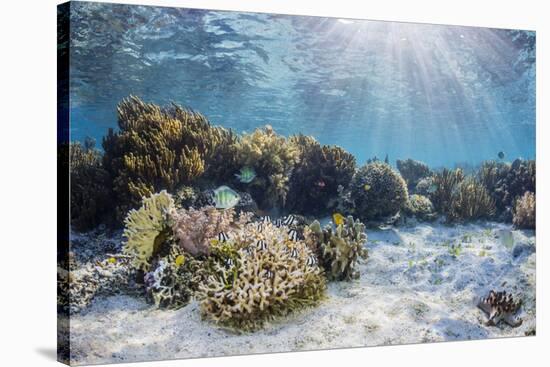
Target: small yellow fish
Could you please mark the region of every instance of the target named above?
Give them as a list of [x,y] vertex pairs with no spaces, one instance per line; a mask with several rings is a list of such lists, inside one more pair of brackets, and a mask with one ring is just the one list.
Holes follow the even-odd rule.
[[178,255],[175,260],[175,264],[177,267],[181,266],[184,262],[185,261],[185,257],[182,255]]
[[342,214],[338,213],[334,213],[332,217],[334,222],[337,226],[342,225],[344,224],[344,220],[345,218]]
[[116,258],[112,257],[111,257],[106,261],[111,264],[117,263],[116,262]]
[[371,187],[369,184],[365,184],[364,186],[364,190],[367,191],[369,191]]

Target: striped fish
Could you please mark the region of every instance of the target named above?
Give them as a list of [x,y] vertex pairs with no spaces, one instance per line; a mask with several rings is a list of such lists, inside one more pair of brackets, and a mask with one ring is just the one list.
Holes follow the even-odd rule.
[[298,256],[298,252],[294,247],[291,251],[290,256],[293,258],[297,258]]
[[222,231],[222,232],[219,233],[217,237],[218,241],[224,243],[222,242],[226,242],[231,239],[230,238],[228,234]]
[[263,240],[258,240],[256,244],[256,247],[260,250],[266,250],[267,248],[267,243]]
[[317,264],[317,260],[315,256],[311,255],[310,255],[307,260],[306,263],[307,266],[315,266]]
[[251,246],[249,246],[245,248],[244,251],[249,255],[251,255],[253,252],[253,247]]
[[296,219],[294,215],[289,215],[284,219],[283,224],[287,226],[291,226],[296,223]]
[[231,258],[227,258],[225,262],[225,266],[228,268],[230,268],[234,266],[234,262]]
[[271,279],[274,277],[274,273],[270,270],[268,270],[270,269],[266,270],[265,277]]
[[221,186],[214,190],[213,195],[213,199],[215,203],[216,208],[221,209],[228,209],[233,207],[239,202],[241,198],[239,194],[230,188],[226,186]]
[[288,235],[290,240],[293,241],[297,241],[298,239],[298,232],[294,229],[292,229],[288,231]]
[[264,229],[264,224],[260,222],[261,223],[257,223],[256,229],[258,230],[256,231],[262,232]]
[[260,218],[260,223],[270,223],[271,221],[271,220],[270,216],[265,216]]
[[283,224],[283,220],[279,218],[279,220],[278,218],[275,222],[275,226],[278,228],[280,228]]

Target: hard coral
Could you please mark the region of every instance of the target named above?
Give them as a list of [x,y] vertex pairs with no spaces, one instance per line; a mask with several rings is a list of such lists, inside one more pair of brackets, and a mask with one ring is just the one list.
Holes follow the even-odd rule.
[[290,188],[287,203],[287,208],[292,211],[307,214],[319,214],[328,210],[327,205],[338,196],[338,186],[347,187],[351,180],[355,171],[355,157],[338,146],[321,146],[313,137],[301,135],[291,137],[291,143],[298,148],[300,158],[294,169],[290,182]]
[[291,144],[285,137],[276,134],[270,125],[263,128],[257,129],[252,133],[243,136],[237,144],[237,159],[241,167],[249,167],[255,170],[257,177],[250,183],[246,187],[251,193],[253,197],[262,208],[277,206],[284,206],[289,188],[289,178],[296,162],[299,160],[299,153],[295,145]]
[[406,210],[407,214],[415,217],[420,220],[431,220],[435,218],[434,207],[432,203],[429,198],[423,195],[414,194],[410,196]]
[[397,169],[398,169],[403,178],[407,183],[409,191],[413,191],[420,180],[431,175],[431,170],[425,163],[411,159],[407,159],[405,160],[396,160]]
[[212,263],[212,274],[205,283],[201,284],[199,294],[202,316],[228,328],[249,331],[260,329],[269,321],[307,306],[316,305],[324,296],[326,286],[322,271],[315,263],[313,254],[303,241],[293,241],[289,238],[287,226],[276,227],[267,222],[259,229],[257,223],[252,223],[239,231],[235,232],[230,243],[224,244],[226,256]]
[[164,190],[159,193],[143,199],[143,206],[137,210],[133,209],[129,212],[125,220],[125,225],[124,236],[127,239],[124,245],[123,252],[128,255],[132,256],[132,263],[135,268],[145,271],[149,270],[151,263],[151,259],[160,249],[162,245],[168,238],[171,232],[168,220],[168,212],[174,208],[174,202],[171,196]]
[[512,294],[508,293],[505,291],[496,292],[491,290],[487,297],[481,298],[478,303],[478,307],[486,313],[488,317],[487,326],[496,326],[501,320],[513,327],[517,327],[522,324],[522,320],[517,318],[515,315],[519,310],[521,306],[521,300],[517,301],[514,301]]
[[355,214],[360,218],[367,221],[374,220],[379,220],[397,214],[404,206],[408,199],[408,192],[406,184],[402,177],[387,164],[377,161],[375,161],[364,166],[359,169],[354,176],[350,185],[351,189],[351,196],[355,205]]
[[351,215],[344,219],[344,223],[336,226],[327,225],[323,230],[319,222],[315,221],[304,229],[304,236],[309,247],[316,249],[321,263],[329,280],[349,280],[358,278],[360,275],[356,268],[356,265],[360,259],[366,259],[368,255],[368,251],[363,247],[367,241],[367,236],[365,230],[365,226],[358,220],[354,220]]
[[218,146],[228,139],[229,134],[226,130],[211,126],[207,119],[199,113],[174,105],[169,108],[162,108],[154,104],[145,103],[136,97],[131,96],[118,104],[118,119],[119,131],[115,133],[112,128],[103,140],[104,156],[104,165],[113,178],[114,191],[117,198],[117,215],[120,220],[129,209],[138,206],[141,198],[164,189],[172,191],[181,185],[190,183],[203,174],[208,167],[208,162],[215,153]]
[[516,228],[529,229],[536,229],[536,198],[534,193],[528,191],[522,196],[516,199],[513,211],[513,223]]

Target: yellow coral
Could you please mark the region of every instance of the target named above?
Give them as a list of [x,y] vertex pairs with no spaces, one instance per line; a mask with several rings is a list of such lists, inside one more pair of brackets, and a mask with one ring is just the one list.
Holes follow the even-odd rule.
[[132,256],[132,263],[134,267],[145,271],[149,270],[151,257],[158,251],[161,245],[166,239],[169,229],[166,218],[167,212],[174,207],[174,202],[171,196],[164,190],[159,193],[143,199],[142,207],[137,210],[134,209],[129,212],[125,220],[125,225],[124,236],[127,240],[123,249],[124,253]]

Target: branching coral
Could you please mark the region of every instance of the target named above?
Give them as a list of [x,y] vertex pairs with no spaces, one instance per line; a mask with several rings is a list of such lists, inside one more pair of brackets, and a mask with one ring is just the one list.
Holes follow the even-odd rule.
[[171,196],[165,190],[148,198],[144,198],[142,207],[137,210],[133,209],[129,212],[125,220],[125,225],[124,236],[127,239],[124,245],[123,252],[132,257],[132,263],[135,268],[145,271],[149,270],[151,264],[150,259],[160,250],[161,246],[167,239],[170,235],[171,231],[167,217],[169,212],[173,210],[174,206],[174,202]]
[[170,215],[174,235],[181,249],[195,256],[202,255],[208,255],[210,252],[210,240],[214,238],[221,232],[230,232],[244,227],[250,220],[252,213],[243,212],[236,216],[234,209],[223,210],[219,210],[212,206],[208,206],[198,209],[191,208],[171,211]]
[[148,298],[159,308],[179,308],[185,306],[191,299],[197,290],[199,285],[206,278],[206,269],[204,269],[202,262],[188,256],[176,245],[172,245],[168,255],[159,259],[156,263],[156,267],[151,271],[145,274],[144,281]]
[[223,129],[211,126],[207,119],[199,113],[174,105],[169,108],[162,108],[154,104],[145,103],[136,97],[131,96],[118,104],[118,132],[109,131],[103,142],[105,152],[104,165],[113,178],[114,191],[117,196],[117,217],[121,219],[129,209],[138,206],[141,198],[164,189],[173,191],[181,185],[189,184],[202,175],[219,146],[231,139],[231,134]]
[[318,221],[314,221],[310,226],[304,229],[304,234],[306,242],[310,248],[314,248],[319,255],[320,263],[324,267],[328,280],[349,280],[358,278],[360,275],[356,268],[357,262],[361,259],[366,259],[368,255],[368,251],[363,247],[366,243],[367,237],[365,230],[365,226],[358,220],[354,220],[351,215],[344,219],[344,223],[335,227],[328,225],[323,229]]
[[347,187],[351,180],[355,171],[355,157],[338,146],[321,146],[313,137],[301,135],[291,137],[291,143],[298,148],[300,160],[295,167],[290,182],[290,188],[287,203],[287,208],[292,211],[308,214],[319,214],[326,211],[328,202],[334,201],[338,194],[338,186]]
[[102,157],[100,152],[91,145],[83,146],[80,143],[76,142],[70,144],[69,150],[70,184],[70,195],[71,201],[70,210],[72,227],[80,231],[92,229],[102,222],[109,221],[109,212],[112,208],[111,186],[111,182],[109,174],[102,166]]
[[223,245],[227,248],[232,248],[233,252],[229,251],[225,260],[212,263],[213,272],[205,283],[201,284],[199,294],[202,316],[228,328],[249,331],[256,330],[263,327],[266,322],[307,306],[315,305],[324,297],[326,286],[322,271],[315,263],[313,254],[303,241],[290,241],[285,226],[279,228],[267,223],[260,232],[254,222],[245,228],[235,233],[231,243]]
[[288,183],[290,175],[295,164],[299,158],[299,153],[295,145],[290,143],[285,137],[276,134],[270,125],[260,129],[256,129],[253,133],[243,136],[237,144],[237,159],[241,167],[249,167],[255,170],[257,177],[250,183],[245,185],[260,206],[264,208],[276,206],[284,206],[289,188]]
[[488,317],[487,326],[496,326],[501,320],[513,327],[517,327],[522,324],[522,320],[517,318],[516,315],[520,308],[522,303],[521,300],[515,302],[512,294],[505,291],[496,292],[491,290],[487,297],[481,298],[478,303],[478,307],[486,313]]
[[434,207],[432,203],[428,197],[422,195],[414,194],[410,196],[407,206],[407,214],[415,217],[421,220],[431,220],[435,219]]
[[411,159],[407,159],[405,160],[397,160],[396,162],[397,168],[404,179],[407,183],[409,191],[413,191],[420,180],[431,175],[431,171],[425,163]]
[[351,196],[355,205],[355,214],[360,218],[364,220],[377,220],[397,214],[404,206],[408,199],[408,192],[406,184],[402,177],[387,164],[376,161],[359,168],[351,182]]
[[474,178],[470,176],[461,181],[456,188],[456,190],[452,193],[450,209],[448,213],[448,220],[453,221],[458,221],[482,219],[490,219],[495,213],[495,203],[489,194],[486,188]]
[[513,211],[513,223],[516,228],[529,229],[536,229],[536,198],[534,193],[528,191],[522,196],[516,199]]
[[446,214],[451,210],[451,204],[453,195],[458,185],[464,180],[464,175],[461,169],[450,170],[445,168],[433,176],[433,182],[434,188],[430,194],[430,198],[435,208],[439,213]]

